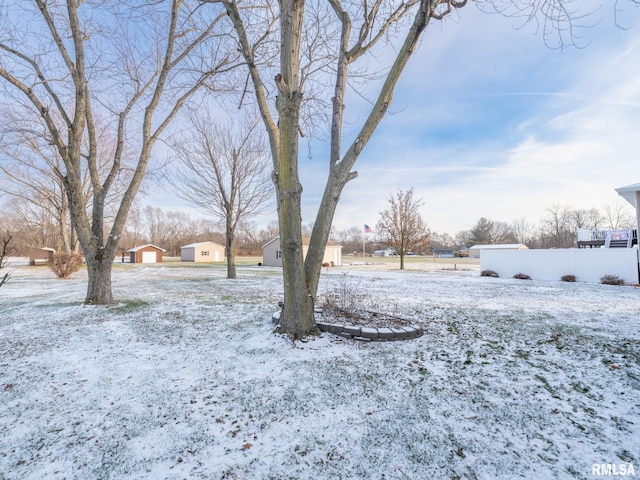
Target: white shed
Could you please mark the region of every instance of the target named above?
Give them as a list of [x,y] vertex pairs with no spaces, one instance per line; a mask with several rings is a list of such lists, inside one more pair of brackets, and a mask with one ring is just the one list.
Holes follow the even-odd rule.
[[188,262],[220,262],[225,260],[225,247],[212,241],[204,241],[183,246],[180,248],[181,254],[181,261]]
[[[263,251],[263,266],[282,266],[282,253],[280,245],[280,238],[276,237],[262,247]],[[332,242],[328,242],[326,246],[325,253],[323,259],[323,264],[329,264],[332,266],[341,266],[342,250],[342,246]],[[309,248],[310,238],[308,237],[302,237],[303,256],[305,257]]]
[[484,245],[480,244],[479,245],[475,245],[469,248],[469,257],[474,258],[480,258],[482,250],[528,250],[527,246],[523,244],[488,244]]

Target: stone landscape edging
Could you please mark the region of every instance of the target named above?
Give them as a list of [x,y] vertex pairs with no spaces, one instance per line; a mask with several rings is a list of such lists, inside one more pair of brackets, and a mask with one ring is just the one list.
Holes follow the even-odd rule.
[[[380,341],[378,342],[391,341],[408,340],[417,338],[423,335],[423,331],[422,327],[413,325],[400,327],[370,327],[354,325],[341,325],[322,322],[315,322],[320,331],[334,334],[345,338],[363,341]],[[279,323],[281,311],[276,311],[272,317],[272,322],[275,324]]]

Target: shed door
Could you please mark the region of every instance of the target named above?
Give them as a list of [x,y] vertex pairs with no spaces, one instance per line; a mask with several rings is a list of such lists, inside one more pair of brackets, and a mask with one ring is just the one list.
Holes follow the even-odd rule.
[[144,251],[146,252],[142,252],[142,263],[156,263],[157,261],[157,256],[155,251]]

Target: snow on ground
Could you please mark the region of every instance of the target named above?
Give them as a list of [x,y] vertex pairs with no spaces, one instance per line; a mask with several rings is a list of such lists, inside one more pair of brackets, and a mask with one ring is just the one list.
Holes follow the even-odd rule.
[[640,476],[640,289],[631,287],[483,278],[475,271],[419,271],[331,270],[322,276],[321,292],[349,291],[370,307],[407,318],[426,329],[423,337],[406,342],[360,343],[325,334],[304,344],[273,335],[270,318],[283,294],[278,269],[242,267],[239,280],[226,280],[223,267],[166,265],[115,265],[113,273],[114,296],[122,303],[108,308],[83,305],[87,272],[79,272],[67,281],[58,280],[45,268],[17,266],[9,283],[0,289],[0,479],[226,479],[592,479],[592,464],[632,465]]

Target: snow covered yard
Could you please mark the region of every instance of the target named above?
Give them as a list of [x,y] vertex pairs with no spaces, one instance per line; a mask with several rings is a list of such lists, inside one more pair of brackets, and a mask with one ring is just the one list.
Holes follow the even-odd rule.
[[408,342],[360,343],[326,335],[302,344],[273,335],[270,318],[283,294],[278,269],[241,267],[238,281],[226,280],[220,267],[172,265],[115,265],[113,277],[114,295],[121,303],[110,308],[83,306],[87,274],[81,271],[67,281],[56,280],[46,268],[17,267],[9,283],[0,289],[0,479],[164,479],[200,478],[207,479],[514,479],[594,479],[592,464],[632,465],[640,477],[640,288],[483,278],[475,271],[352,271],[346,277],[337,268],[323,275],[321,289],[329,293],[352,281],[350,289],[373,307],[407,318],[424,327],[425,336]]

